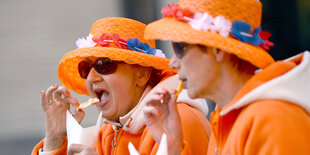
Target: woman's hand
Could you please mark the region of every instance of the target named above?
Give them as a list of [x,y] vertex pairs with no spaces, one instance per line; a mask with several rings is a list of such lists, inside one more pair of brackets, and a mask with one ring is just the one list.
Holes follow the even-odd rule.
[[97,151],[96,153],[94,149],[84,145],[78,144],[71,144],[69,147],[68,151],[68,155],[80,154],[83,155],[98,155]]
[[[45,113],[46,125],[46,135],[44,141],[43,151],[51,151],[56,150],[63,144],[66,137],[66,111],[70,108],[70,104],[74,106],[78,106],[79,104],[76,98],[72,96],[68,90],[63,86],[59,86],[56,84],[48,88],[47,92],[41,91],[41,104],[43,109]],[[78,111],[76,110],[74,115],[73,115],[78,122],[81,122],[83,119],[85,114],[82,110]]]
[[175,90],[169,91],[165,89],[160,89],[150,96],[150,99],[148,100],[144,109],[144,115],[146,122],[146,124],[150,130],[155,141],[159,144],[163,133],[167,134],[167,141],[169,154],[180,154],[183,148],[183,133],[180,119],[176,103]]

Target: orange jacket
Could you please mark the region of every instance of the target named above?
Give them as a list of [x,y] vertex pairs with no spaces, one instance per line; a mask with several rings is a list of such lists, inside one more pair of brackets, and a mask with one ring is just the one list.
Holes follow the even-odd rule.
[[[135,108],[125,116],[120,119],[121,124],[123,124],[122,128],[106,123],[102,126],[100,130],[98,135],[98,139],[95,148],[96,152],[100,155],[120,154],[122,155],[129,154],[128,145],[130,141],[141,155],[144,154],[156,154],[158,148],[158,144],[156,142],[152,137],[152,135],[149,129],[145,127],[145,125],[142,111],[143,107],[143,101],[138,104],[136,108]],[[186,144],[186,148],[193,154],[206,154],[209,139],[209,135],[211,135],[211,128],[206,118],[207,108],[205,103],[200,102],[196,100],[190,100],[187,96],[183,96],[181,92],[178,99],[178,104],[177,106],[180,114],[183,132],[184,134],[184,140]],[[164,87],[166,88],[177,87],[178,82],[175,76],[160,83],[161,86],[155,86],[158,87]],[[67,150],[67,140],[56,152],[52,154],[66,154]],[[39,151],[43,146],[43,140],[33,149],[32,155],[37,155]],[[152,91],[148,92],[152,94]],[[147,98],[148,96],[144,97]]]
[[[101,128],[98,136],[98,140],[95,148],[96,152],[100,155],[104,155],[117,154],[124,155],[129,154],[128,143],[131,142],[138,150],[140,154],[156,154],[158,147],[158,145],[154,139],[153,141],[152,135],[148,128],[145,128],[142,133],[137,134],[133,134],[127,131],[125,131],[121,128],[117,128],[113,129],[113,126],[109,124],[104,124]],[[178,109],[181,115],[182,126],[184,134],[184,138],[187,145],[189,151],[193,154],[206,154],[207,150],[209,136],[208,135],[208,129],[210,133],[210,127],[205,118],[205,115],[195,108],[183,103],[178,103]],[[67,140],[62,147],[53,154],[66,154],[67,150]],[[38,155],[39,149],[43,147],[43,140],[33,149],[32,155]],[[112,146],[112,143],[115,143],[115,146]]]
[[275,63],[261,71],[252,77],[237,94],[233,100],[226,106],[222,109],[217,108],[212,114],[210,120],[211,120],[212,132],[208,150],[208,155],[215,154],[251,154],[290,154],[305,154],[310,155],[310,119],[309,115],[310,111],[310,55],[308,51],[287,61],[280,61]]

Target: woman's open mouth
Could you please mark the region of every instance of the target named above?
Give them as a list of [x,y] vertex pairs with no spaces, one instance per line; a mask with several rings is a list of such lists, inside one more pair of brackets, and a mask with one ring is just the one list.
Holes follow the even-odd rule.
[[107,90],[99,89],[98,89],[94,90],[94,91],[96,95],[96,96],[100,101],[98,104],[99,107],[102,108],[108,103],[109,99],[109,92],[105,91]]

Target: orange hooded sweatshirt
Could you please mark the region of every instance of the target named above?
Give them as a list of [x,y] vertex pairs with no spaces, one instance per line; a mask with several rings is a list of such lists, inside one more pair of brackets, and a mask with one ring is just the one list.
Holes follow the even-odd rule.
[[306,52],[297,56],[285,61],[279,61],[260,71],[251,78],[237,94],[231,102],[222,109],[217,108],[212,114],[210,119],[212,128],[212,133],[208,150],[208,155],[217,154],[231,155],[238,154],[260,154],[264,155],[268,154],[309,155],[310,151],[310,81],[310,53]]
[[[146,127],[142,111],[146,100],[155,89],[160,88],[172,89],[177,87],[178,83],[177,77],[173,76],[161,82],[151,91],[146,91],[143,99],[141,99],[137,106],[124,116],[120,118],[120,123],[117,125],[110,125],[115,124],[105,120],[105,124],[101,128],[98,134],[98,139],[94,150],[100,155],[106,155],[117,154],[124,155],[129,154],[128,144],[131,142],[141,155],[148,154],[156,154],[157,150],[159,146],[153,138],[150,130]],[[193,154],[206,154],[210,135],[211,135],[211,128],[206,118],[208,111],[207,105],[204,100],[193,100],[188,98],[185,92],[181,92],[177,100],[178,104],[177,107],[179,111],[184,135],[184,140],[186,144],[187,151]],[[67,154],[67,139],[64,144],[57,150],[49,154]],[[32,155],[37,155],[43,146],[44,140],[37,144],[33,150]]]

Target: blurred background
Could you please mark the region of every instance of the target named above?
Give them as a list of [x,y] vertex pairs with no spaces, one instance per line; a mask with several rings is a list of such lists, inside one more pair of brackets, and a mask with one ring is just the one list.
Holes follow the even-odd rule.
[[[79,0],[53,1],[47,1],[29,0],[25,1],[17,0],[0,0],[0,106],[0,155],[10,154],[19,155],[30,154],[32,149],[44,136],[44,114],[40,104],[40,91],[45,90],[51,85],[60,83],[57,76],[57,70],[59,61],[64,54],[76,48],[75,42],[78,38],[87,36],[92,25],[97,19],[114,16],[127,17],[141,21],[147,24],[162,17],[160,13],[161,8],[172,2],[176,3],[177,0]],[[262,28],[272,33],[271,41],[276,45],[269,51],[276,60],[284,59],[301,52],[310,49],[310,0],[262,0],[263,6],[263,15]],[[86,110],[86,117],[82,124],[85,127],[93,125],[98,114],[96,109],[93,107]],[[157,46],[163,50],[169,58],[172,52],[169,42],[163,42],[157,41]],[[86,101],[87,97],[78,95],[70,91],[77,97],[80,102]],[[211,110],[214,105],[209,103]]]

